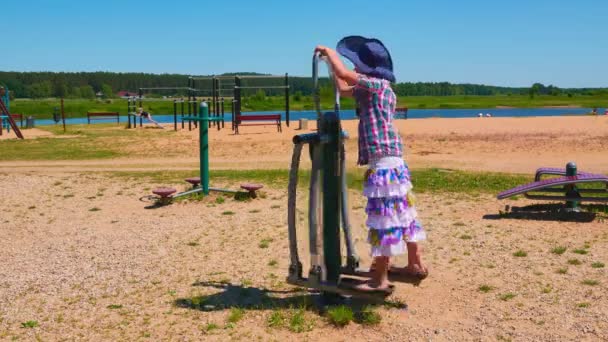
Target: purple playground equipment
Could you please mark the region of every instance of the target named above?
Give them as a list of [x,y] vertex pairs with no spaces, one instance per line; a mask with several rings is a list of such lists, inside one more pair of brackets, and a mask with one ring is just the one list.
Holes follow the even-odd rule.
[[[559,168],[541,168],[537,169],[534,182],[522,185],[499,193],[497,199],[503,199],[522,194],[529,199],[555,201],[566,201],[566,210],[573,211],[578,211],[580,202],[608,202],[608,176],[586,172],[577,172],[577,165],[573,162],[569,162],[565,169]],[[583,183],[604,184],[600,187],[584,187],[580,188],[576,185],[585,184]],[[557,176],[555,177],[542,179],[544,175]],[[584,196],[581,194],[593,194],[593,196]]]

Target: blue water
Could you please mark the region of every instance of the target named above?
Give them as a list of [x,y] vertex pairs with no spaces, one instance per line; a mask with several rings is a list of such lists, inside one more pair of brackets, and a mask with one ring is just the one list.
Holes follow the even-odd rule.
[[[494,117],[528,117],[551,116],[580,115],[592,112],[590,108],[521,108],[497,109],[493,109],[410,109],[408,112],[408,119],[437,118],[470,118],[477,117],[479,113],[485,114],[489,113]],[[316,120],[316,112],[312,111],[290,111],[290,120],[307,119],[312,120]],[[161,123],[174,123],[173,114],[156,114],[152,113],[153,119]],[[354,110],[345,110],[341,112],[341,118],[345,120],[356,118]],[[66,119],[66,124],[86,124],[88,119],[84,118],[72,118]],[[56,123],[52,120],[46,119],[40,119],[35,122],[36,125],[51,125]],[[111,123],[113,120],[95,120],[91,123]],[[247,112],[251,114],[276,113],[280,111],[272,111],[268,112]],[[231,114],[225,114],[224,119],[229,122],[231,119]],[[126,124],[127,120],[126,116],[121,116],[120,122]],[[598,114],[603,114],[605,109],[598,109]],[[178,124],[181,124],[180,115],[178,115]],[[283,120],[285,118],[283,112]]]

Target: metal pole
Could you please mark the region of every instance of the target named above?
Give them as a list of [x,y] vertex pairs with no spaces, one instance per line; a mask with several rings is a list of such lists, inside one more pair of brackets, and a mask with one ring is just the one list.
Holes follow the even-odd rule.
[[64,104],[64,100],[65,99],[61,98],[61,113],[63,125],[63,130],[65,134],[66,131],[65,119]]
[[286,124],[288,128],[290,124],[290,119],[289,100],[290,93],[289,86],[289,80],[287,72],[285,75],[285,97],[286,117]]
[[241,85],[241,81],[240,77],[236,76],[235,77],[235,85],[234,94],[235,92],[236,105],[235,114],[233,118],[233,126],[235,130],[237,130],[238,124],[238,118],[241,114],[241,91],[240,87]]
[[174,116],[174,130],[177,131],[177,104],[175,98],[173,102]]
[[[224,102],[224,98],[221,98],[221,124],[223,129],[225,125],[224,122],[224,117],[225,113]],[[219,121],[218,124],[219,126]]]
[[[574,198],[581,197],[581,196],[575,184],[571,184],[564,187],[566,191],[565,196],[567,197]],[[566,211],[571,212],[576,212],[580,211],[580,202],[575,200],[567,200],[566,203]],[[573,162],[569,162],[566,166],[566,177],[573,177],[577,176],[577,165]]]
[[127,99],[127,112],[128,124],[127,128],[130,129],[131,127],[131,117],[130,113],[131,107],[131,99],[129,96]]
[[341,186],[340,167],[340,124],[336,113],[326,113],[323,117],[324,124],[322,126],[321,136],[325,138],[325,143],[321,143],[323,166],[322,176],[323,184],[323,242],[324,259],[326,271],[326,281],[332,284],[338,284],[341,266],[340,235],[340,190]]
[[200,152],[200,170],[201,186],[203,190],[204,195],[209,195],[209,170],[208,139],[208,125],[206,125],[204,120],[209,120],[209,109],[207,103],[201,101],[200,110],[201,116],[203,120],[201,123],[199,131]]
[[[143,91],[140,87],[139,92],[139,107],[143,109]],[[139,116],[140,128],[143,127],[143,120],[142,116]],[[135,129],[137,126],[136,121],[135,123]],[[134,118],[134,122],[136,119],[137,118]]]

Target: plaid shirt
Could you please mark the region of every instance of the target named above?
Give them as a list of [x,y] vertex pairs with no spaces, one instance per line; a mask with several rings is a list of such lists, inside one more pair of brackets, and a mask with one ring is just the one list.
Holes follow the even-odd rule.
[[358,165],[367,165],[371,159],[379,158],[389,156],[402,157],[403,153],[401,139],[392,122],[396,106],[396,96],[391,87],[389,81],[364,75],[360,75],[357,83],[353,89],[353,94],[357,102],[359,110],[359,124],[358,128],[359,136],[358,142],[359,146],[359,152]]

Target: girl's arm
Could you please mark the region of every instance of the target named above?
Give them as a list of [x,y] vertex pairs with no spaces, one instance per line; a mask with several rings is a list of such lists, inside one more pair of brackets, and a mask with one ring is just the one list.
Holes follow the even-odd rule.
[[349,85],[346,81],[336,76],[335,79],[336,86],[339,91],[341,96],[344,97],[353,97],[353,90],[354,86]]
[[345,67],[336,51],[330,48],[323,46],[318,46],[315,48],[315,52],[319,52],[322,56],[326,56],[331,67],[337,79],[341,79],[348,84],[356,84],[358,80],[359,76],[357,73]]

